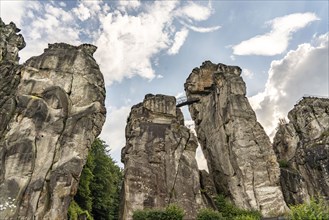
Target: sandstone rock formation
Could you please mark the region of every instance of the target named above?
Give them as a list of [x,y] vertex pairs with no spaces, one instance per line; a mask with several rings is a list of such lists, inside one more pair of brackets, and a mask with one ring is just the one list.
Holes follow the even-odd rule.
[[79,177],[90,147],[94,139],[100,132],[105,119],[106,111],[104,105],[105,92],[103,77],[98,66],[92,56],[97,47],[85,44],[77,47],[62,43],[58,44],[50,44],[42,55],[29,59],[24,65],[18,65],[18,51],[25,46],[23,36],[15,34],[19,31],[13,23],[6,25],[0,20],[0,141],[0,219],[65,219],[71,197],[76,193]]
[[204,154],[207,161],[210,174],[214,181],[217,192],[230,197],[236,205],[242,208],[260,210],[266,217],[272,213],[279,213],[285,211],[286,207],[281,190],[279,180],[280,170],[273,150],[269,139],[262,127],[257,121],[255,114],[250,105],[246,97],[246,89],[245,84],[240,75],[242,70],[238,67],[215,64],[205,61],[200,68],[195,68],[186,80],[185,87],[186,94],[188,99],[199,99],[200,101],[189,105],[189,110],[195,123],[196,132]]
[[148,208],[163,208],[171,203],[175,203],[185,209],[185,219],[194,219],[199,208],[203,206],[200,190],[199,174],[195,156],[197,145],[197,141],[195,137],[188,128],[184,126],[183,116],[179,108],[176,108],[176,102],[175,97],[160,95],[152,95],[150,94],[145,96],[144,101],[132,107],[127,123],[126,130],[126,145],[122,151],[122,161],[125,165],[124,178],[123,194],[121,210],[121,219],[127,220],[132,219],[132,214],[134,210]]
[[307,201],[310,197],[319,196],[323,196],[329,199],[329,99],[321,98],[317,98],[305,97],[288,113],[289,123],[281,121],[274,139],[273,146],[281,166],[281,184],[285,199],[288,204],[298,204]]

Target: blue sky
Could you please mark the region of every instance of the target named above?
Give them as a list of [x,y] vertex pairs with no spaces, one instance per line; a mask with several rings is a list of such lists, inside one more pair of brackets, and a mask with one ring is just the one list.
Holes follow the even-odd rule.
[[[240,66],[243,70],[242,76],[247,86],[247,95],[257,115],[259,121],[269,135],[273,136],[279,118],[284,118],[299,98],[306,94],[321,96],[329,96],[328,61],[328,1],[151,1],[13,1],[0,0],[1,17],[7,23],[14,21],[21,30],[28,46],[20,52],[21,63],[32,56],[41,54],[48,43],[64,42],[76,45],[83,43],[92,43],[98,47],[95,57],[105,78],[107,91],[106,107],[108,111],[107,118],[101,137],[112,148],[111,153],[115,160],[120,161],[120,152],[125,143],[124,130],[126,119],[132,105],[142,101],[146,93],[159,93],[178,96],[184,93],[183,84],[194,67],[200,66],[203,61],[210,60],[215,63],[221,63]],[[202,168],[205,164],[199,150],[196,158]],[[191,123],[187,109],[183,109],[187,123]]]

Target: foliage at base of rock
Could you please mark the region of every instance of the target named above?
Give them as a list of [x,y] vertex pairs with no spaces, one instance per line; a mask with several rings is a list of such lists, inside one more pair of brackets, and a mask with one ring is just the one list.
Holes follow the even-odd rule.
[[204,209],[200,210],[200,211],[197,216],[197,220],[225,220],[225,219],[222,215],[222,214],[217,211],[215,211],[211,209]]
[[242,218],[244,215],[245,219],[249,219],[256,220],[261,219],[261,215],[259,211],[247,210],[241,209],[237,207],[226,199],[225,196],[221,195],[218,195],[215,200],[215,202],[219,212],[223,215],[222,216],[228,219],[244,219]]
[[163,210],[159,209],[152,209],[138,210],[133,213],[133,220],[156,220],[154,219],[161,220],[182,220],[184,216],[184,210],[176,205],[172,204],[170,204],[167,208]]
[[92,216],[90,214],[87,210],[84,210],[73,200],[70,205],[68,211],[69,220],[76,220],[80,219],[81,216],[84,216],[86,220],[93,220]]
[[310,220],[308,219],[318,220],[329,219],[329,206],[328,201],[324,201],[323,199],[311,199],[309,203],[305,203],[293,206],[290,207],[291,211],[289,214],[289,219],[292,220]]

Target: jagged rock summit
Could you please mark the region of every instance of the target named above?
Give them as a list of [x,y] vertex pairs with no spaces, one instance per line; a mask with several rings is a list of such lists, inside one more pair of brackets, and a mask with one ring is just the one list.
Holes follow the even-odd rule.
[[321,196],[329,200],[329,98],[305,97],[295,105],[293,109],[288,114],[289,124],[282,120],[274,139],[273,146],[281,166],[281,183],[285,199],[288,204],[297,204],[308,201],[312,197]]
[[50,44],[42,55],[31,58],[22,65],[18,65],[18,51],[24,47],[25,43],[22,35],[17,35],[18,30],[13,23],[6,25],[0,20],[0,89],[0,204],[0,219],[66,219],[67,211],[71,198],[76,192],[81,171],[86,159],[89,148],[95,138],[100,132],[105,119],[106,110],[104,106],[105,92],[103,77],[96,62],[92,56],[97,47],[86,44],[77,47],[62,43],[56,44]]
[[276,157],[269,139],[261,125],[257,122],[255,114],[250,105],[246,96],[246,89],[245,84],[240,75],[241,69],[235,66],[229,66],[222,64],[214,64],[209,61],[205,61],[200,68],[195,68],[186,80],[185,87],[186,94],[188,99],[199,99],[199,101],[189,105],[189,110],[194,121],[197,135],[208,165],[210,175],[212,176],[217,192],[230,197],[236,205],[242,208],[249,209],[260,210],[265,217],[272,213],[283,213],[287,208],[283,198],[279,180],[280,172]]
[[185,219],[195,219],[197,212],[203,205],[200,187],[199,173],[195,156],[197,145],[196,137],[191,132],[184,124],[183,116],[179,108],[176,108],[176,101],[175,97],[162,95],[152,95],[150,94],[145,96],[144,101],[132,107],[127,123],[126,130],[126,145],[122,151],[122,161],[125,166],[124,174],[123,195],[121,209],[121,219],[126,220],[132,219],[132,214],[134,210],[149,208],[163,208],[172,203],[176,203],[185,210]]

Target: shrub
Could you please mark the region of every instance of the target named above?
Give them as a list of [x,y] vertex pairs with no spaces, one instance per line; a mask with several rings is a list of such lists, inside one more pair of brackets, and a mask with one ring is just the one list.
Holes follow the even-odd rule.
[[224,220],[223,216],[217,211],[215,211],[211,209],[201,209],[197,216],[197,220]]
[[279,167],[282,168],[288,168],[289,166],[289,165],[288,161],[284,160],[279,160],[278,163],[279,163]]
[[322,199],[315,200],[317,199],[312,198],[309,203],[305,203],[293,206],[290,206],[291,211],[289,214],[289,219],[294,220],[306,220],[310,219],[315,220],[329,219],[329,207],[328,202],[327,202]]
[[88,211],[84,210],[73,200],[70,204],[69,208],[68,209],[68,219],[71,220],[78,220],[81,215],[85,215],[87,219],[88,220],[93,220],[92,216],[90,215]]
[[133,220],[182,220],[184,216],[184,210],[177,206],[173,204],[170,204],[165,210],[161,209],[153,209],[137,210],[133,212]]
[[253,220],[256,220],[261,219],[261,215],[260,212],[241,209],[237,207],[226,199],[225,196],[221,195],[218,195],[215,200],[216,205],[219,211],[222,215],[224,217],[228,219],[234,219],[235,217],[246,216],[249,218],[253,217]]
[[254,216],[256,215],[250,214],[244,214],[236,216],[232,219],[235,220],[258,220],[261,218],[259,217]]

